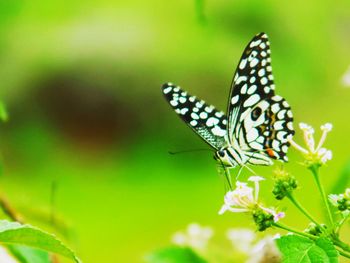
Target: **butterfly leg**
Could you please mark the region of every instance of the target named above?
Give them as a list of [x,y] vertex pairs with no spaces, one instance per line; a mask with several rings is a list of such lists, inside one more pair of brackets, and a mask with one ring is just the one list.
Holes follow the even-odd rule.
[[255,171],[248,166],[246,165],[242,166],[246,168],[255,175],[257,175]]
[[236,181],[240,175],[242,170],[244,166],[240,166],[239,170],[236,176]]
[[234,189],[232,187],[232,183],[231,176],[227,167],[227,165],[226,167],[220,159],[219,168],[220,168],[224,171],[224,175],[229,187],[229,191],[230,190]]

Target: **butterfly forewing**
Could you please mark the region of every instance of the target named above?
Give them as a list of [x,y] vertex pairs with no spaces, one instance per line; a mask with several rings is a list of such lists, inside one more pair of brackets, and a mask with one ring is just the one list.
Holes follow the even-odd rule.
[[164,96],[175,111],[187,125],[193,129],[197,134],[216,150],[226,145],[227,121],[227,117],[223,112],[219,111],[212,106],[207,104],[203,101],[198,99],[194,96],[189,95],[186,91],[184,91],[179,87],[171,83],[166,83],[162,88]]
[[[268,39],[266,34],[260,33],[253,38],[244,51],[236,71],[232,85],[228,105],[228,136],[231,143],[238,139],[241,149],[247,152],[254,152],[265,155],[275,159],[287,160],[286,155],[288,147],[287,139],[294,134],[292,124],[293,118],[288,104],[281,96],[275,96],[270,54],[270,48]],[[257,158],[256,163],[260,165],[263,161]],[[249,162],[254,164],[254,154]],[[266,166],[271,162],[265,161]]]

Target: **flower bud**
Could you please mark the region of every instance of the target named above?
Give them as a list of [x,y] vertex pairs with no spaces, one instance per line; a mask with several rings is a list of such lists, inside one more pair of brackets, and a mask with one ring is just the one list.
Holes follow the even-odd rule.
[[322,225],[318,226],[314,223],[310,223],[308,227],[308,228],[305,229],[304,232],[315,236],[320,236],[322,233],[322,228],[326,228],[328,227],[324,224],[320,224]]
[[275,178],[274,176],[275,182],[274,187],[272,191],[272,192],[277,200],[281,200],[289,194],[295,189],[297,188],[297,182],[294,176],[291,176],[286,170],[282,169],[277,169],[279,170],[275,170]]

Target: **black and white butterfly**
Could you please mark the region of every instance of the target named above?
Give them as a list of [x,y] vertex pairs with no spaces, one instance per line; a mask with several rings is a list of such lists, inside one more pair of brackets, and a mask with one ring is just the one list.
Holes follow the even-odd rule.
[[166,99],[175,111],[187,125],[193,129],[203,140],[216,150],[215,158],[227,167],[246,166],[246,164],[261,165],[273,165],[271,158],[284,161],[288,160],[286,155],[289,145],[288,141],[294,134],[292,113],[289,105],[286,100],[274,92],[275,86],[273,80],[268,36],[264,33],[260,33],[253,38],[245,49],[238,66],[231,87],[227,110],[227,115],[184,91],[179,87],[171,83],[163,84],[162,89]]

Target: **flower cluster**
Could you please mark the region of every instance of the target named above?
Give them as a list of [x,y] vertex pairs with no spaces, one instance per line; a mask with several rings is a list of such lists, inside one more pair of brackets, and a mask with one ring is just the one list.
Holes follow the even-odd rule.
[[339,211],[343,212],[350,211],[350,188],[347,188],[345,192],[342,194],[338,194],[340,195],[333,194],[329,195],[329,199],[332,205],[336,207]]
[[319,236],[325,231],[323,230],[327,228],[327,226],[325,224],[317,225],[315,223],[311,222],[308,227],[304,230],[304,232],[315,236]]
[[172,240],[174,244],[181,246],[187,246],[193,248],[194,250],[201,251],[205,249],[208,243],[209,239],[213,236],[213,232],[212,228],[208,227],[203,227],[196,223],[191,223],[193,224],[188,225],[187,230],[184,232],[178,232],[173,235]]
[[300,123],[299,126],[303,133],[304,140],[306,145],[306,149],[299,145],[291,139],[290,140],[291,145],[301,152],[304,156],[306,160],[306,166],[311,167],[314,165],[320,166],[325,164],[328,161],[332,159],[332,152],[329,150],[323,147],[326,138],[328,133],[332,130],[332,124],[328,123],[321,126],[321,130],[323,131],[321,138],[317,145],[316,145],[314,137],[314,129],[309,125],[304,123]]
[[290,175],[286,170],[279,168],[274,171],[275,177],[274,175],[275,182],[274,187],[272,192],[277,200],[281,200],[289,194],[291,194],[293,190],[297,188],[297,182],[295,177]]
[[283,212],[277,212],[272,209],[264,207],[258,200],[259,192],[259,182],[265,179],[259,176],[252,176],[247,180],[254,183],[254,188],[248,186],[247,183],[243,183],[238,181],[237,180],[235,189],[226,193],[224,200],[224,204],[220,210],[218,214],[222,214],[227,211],[238,213],[240,212],[247,213],[251,213],[259,231],[263,231],[281,218],[285,216]]
[[274,241],[275,237],[279,236],[278,234],[274,237],[270,236],[266,236],[262,239],[259,240],[255,232],[249,229],[241,228],[236,229],[229,229],[227,232],[227,238],[231,241],[233,248],[247,255],[248,256],[247,263],[268,262],[272,263],[276,262],[280,262],[281,258],[281,255]]

